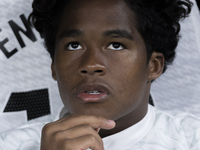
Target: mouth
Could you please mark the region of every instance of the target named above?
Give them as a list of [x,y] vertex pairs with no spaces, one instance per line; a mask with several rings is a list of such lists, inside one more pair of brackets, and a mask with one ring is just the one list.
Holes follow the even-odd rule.
[[77,95],[75,96],[79,98],[78,99],[85,103],[99,102],[104,100],[104,99],[108,97],[109,93],[110,93],[108,89],[104,86],[96,84],[86,84],[88,85],[84,85],[79,88],[78,89],[75,95]]

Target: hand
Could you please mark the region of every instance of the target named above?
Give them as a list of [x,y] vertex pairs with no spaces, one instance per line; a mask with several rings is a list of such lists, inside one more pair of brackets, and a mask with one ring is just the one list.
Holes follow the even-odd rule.
[[98,132],[101,128],[109,130],[115,127],[115,122],[111,120],[108,120],[102,117],[98,116],[75,115],[74,115],[70,115],[66,117],[55,122],[50,123],[44,126],[43,130],[42,131],[41,146],[41,150],[85,150],[89,148],[93,150],[104,150],[103,143],[102,139],[101,138],[98,133]]

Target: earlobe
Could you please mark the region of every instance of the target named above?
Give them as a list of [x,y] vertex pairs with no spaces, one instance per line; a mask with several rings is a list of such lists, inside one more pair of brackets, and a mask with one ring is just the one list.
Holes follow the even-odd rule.
[[148,81],[150,81],[154,80],[159,77],[162,73],[164,68],[164,64],[165,60],[164,59],[164,55],[162,53],[158,52],[153,52],[151,57],[149,61],[149,76]]
[[51,68],[52,74],[52,78],[56,81],[57,80],[56,75],[54,63],[52,61]]

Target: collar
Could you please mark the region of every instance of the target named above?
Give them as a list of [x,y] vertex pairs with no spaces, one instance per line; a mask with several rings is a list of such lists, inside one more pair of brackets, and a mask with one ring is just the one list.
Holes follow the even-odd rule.
[[153,125],[155,120],[155,109],[153,106],[149,105],[148,104],[148,109],[147,113],[143,119],[134,125],[122,131],[107,137],[103,138],[104,148],[106,149],[113,150],[120,149],[124,149],[129,148],[134,145],[147,135],[148,131],[149,132]]

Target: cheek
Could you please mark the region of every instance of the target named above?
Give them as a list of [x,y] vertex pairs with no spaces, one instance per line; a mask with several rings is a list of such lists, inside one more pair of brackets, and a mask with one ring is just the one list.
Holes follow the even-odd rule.
[[56,48],[55,59],[55,67],[57,80],[59,85],[62,86],[60,85],[65,86],[61,88],[67,88],[69,84],[69,87],[73,82],[70,81],[76,80],[74,79],[75,77],[74,75],[77,71],[78,73],[77,69],[77,65],[76,62],[78,61],[72,60],[71,54],[70,56],[67,52],[68,51],[65,51],[61,48],[59,46],[57,50]]
[[74,72],[71,72],[74,70],[74,66],[68,67],[68,66],[65,60],[62,59],[62,57],[59,57],[59,61],[58,58],[55,62],[55,69],[57,81],[58,86],[61,98],[64,104],[66,104],[66,106],[70,105],[65,103],[69,103],[70,96],[69,93],[71,93],[71,89],[69,88],[73,85],[73,81],[75,81],[76,80],[74,74]]
[[115,105],[117,109],[118,117],[126,115],[130,113],[134,110],[144,101],[145,96],[145,92],[147,89],[146,82],[144,79],[145,77],[144,72],[143,74],[141,70],[140,72],[134,69],[132,69],[136,71],[124,72],[123,75],[121,77],[113,79],[113,82],[116,87],[117,87],[115,92],[114,99]]
[[62,79],[64,78],[60,76],[58,77],[57,78],[57,82],[61,98],[65,106],[66,106],[70,105],[67,103],[69,103],[69,99],[70,99],[68,94],[69,92],[69,88],[68,87],[70,84],[71,83],[67,81],[66,78]]
[[[112,85],[115,85],[116,90],[116,94],[120,97],[119,102],[125,105],[125,103],[129,104],[128,100],[134,101],[138,101],[142,98],[141,96],[145,90],[148,77],[148,72],[146,62],[144,58],[139,56],[135,54],[136,55],[128,55],[133,57],[126,57],[126,59],[121,60],[119,59],[118,63],[116,63],[115,67],[112,68],[111,73],[110,80]],[[125,101],[120,101],[120,99],[122,99]]]

